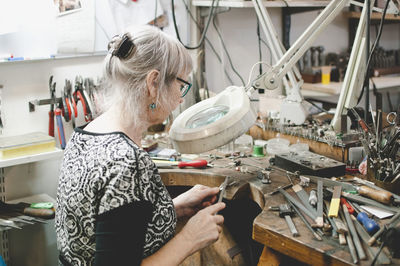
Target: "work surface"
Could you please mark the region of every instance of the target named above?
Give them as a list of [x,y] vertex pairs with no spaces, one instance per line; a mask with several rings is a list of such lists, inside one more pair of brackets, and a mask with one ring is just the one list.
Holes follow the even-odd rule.
[[[247,168],[248,172],[235,171],[235,166],[229,165],[232,160],[226,158],[213,161],[214,167],[205,169],[160,169],[161,176],[166,186],[192,186],[196,184],[201,184],[209,186],[218,186],[224,181],[226,176],[230,177],[229,182],[238,181],[226,188],[225,198],[229,200],[244,197],[248,197],[253,200],[261,207],[262,211],[255,219],[253,225],[253,239],[262,244],[305,263],[315,265],[341,265],[352,264],[352,259],[347,247],[339,244],[337,239],[330,237],[323,237],[323,241],[317,241],[298,216],[293,217],[294,223],[300,235],[296,237],[292,236],[284,219],[279,217],[278,212],[268,211],[268,206],[276,206],[285,202],[283,196],[279,193],[272,195],[268,194],[280,186],[290,184],[285,172],[276,168],[270,174],[272,184],[263,184],[257,176],[257,172],[261,170],[255,166],[265,168],[268,164],[267,158],[236,158],[242,162],[242,169]],[[367,260],[361,261],[357,265],[371,265],[371,259]],[[394,260],[394,264],[400,265],[400,260]]]

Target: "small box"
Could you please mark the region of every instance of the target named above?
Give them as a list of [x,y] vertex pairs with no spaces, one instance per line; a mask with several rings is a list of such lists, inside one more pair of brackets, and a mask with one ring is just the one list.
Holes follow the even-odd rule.
[[54,137],[52,137],[42,132],[35,132],[21,135],[13,136],[0,137],[0,159],[8,159],[18,157],[31,155],[46,152],[54,151],[56,146]]

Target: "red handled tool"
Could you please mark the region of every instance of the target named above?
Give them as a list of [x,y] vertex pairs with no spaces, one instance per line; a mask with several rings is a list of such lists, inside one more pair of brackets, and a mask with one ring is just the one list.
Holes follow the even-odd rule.
[[[55,137],[54,136],[54,104],[52,103],[50,104],[49,119],[49,133],[48,131],[49,136]],[[49,83],[50,97],[52,101],[56,98],[55,95],[55,89],[56,85],[55,81],[53,84],[53,76],[51,76],[49,80]]]
[[179,162],[178,165],[179,168],[191,167],[196,168],[206,168],[208,163],[206,160],[192,160],[194,161],[184,162]]
[[354,210],[352,206],[349,204],[345,198],[341,197],[340,200],[341,204],[346,206],[348,210],[349,214],[354,214]]

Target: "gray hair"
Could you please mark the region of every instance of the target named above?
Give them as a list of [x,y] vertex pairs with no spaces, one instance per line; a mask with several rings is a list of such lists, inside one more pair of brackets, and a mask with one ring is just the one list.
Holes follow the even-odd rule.
[[[190,56],[183,45],[176,39],[168,35],[154,26],[136,26],[129,28],[127,32],[122,36],[116,36],[109,44],[109,52],[104,61],[102,91],[103,105],[99,108],[103,111],[108,110],[111,106],[116,105],[120,109],[122,117],[127,125],[140,123],[146,121],[146,101],[146,78],[148,73],[152,70],[158,70],[159,72],[157,105],[168,105],[168,94],[170,86],[175,79],[180,75],[188,75],[192,69],[192,62]],[[119,56],[115,51],[122,47],[121,43],[126,35],[133,46],[127,53],[125,58]]]

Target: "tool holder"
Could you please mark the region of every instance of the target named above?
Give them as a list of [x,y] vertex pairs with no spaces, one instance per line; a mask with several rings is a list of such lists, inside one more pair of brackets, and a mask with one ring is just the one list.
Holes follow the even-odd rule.
[[399,195],[400,193],[400,179],[396,180],[394,183],[388,182],[384,182],[379,180],[375,178],[375,172],[376,172],[374,168],[370,168],[370,160],[367,160],[367,180],[374,182],[376,186],[380,187],[384,189]]

